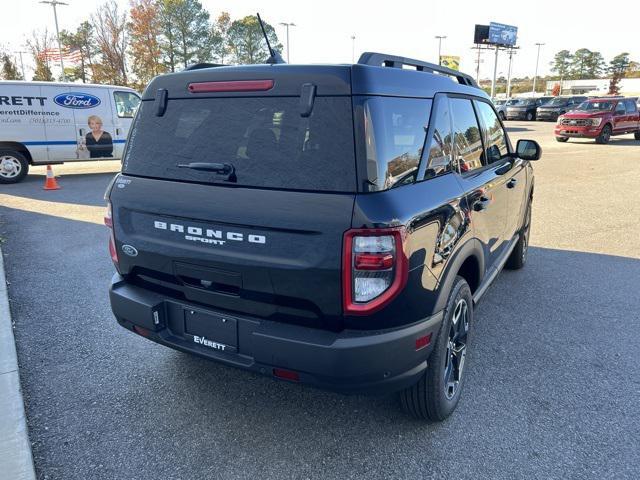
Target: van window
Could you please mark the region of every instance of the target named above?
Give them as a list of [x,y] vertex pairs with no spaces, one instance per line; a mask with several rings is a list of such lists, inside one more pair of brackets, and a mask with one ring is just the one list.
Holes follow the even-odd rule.
[[229,182],[230,175],[180,166],[199,162],[225,164],[235,168],[235,179],[230,184],[254,187],[352,192],[356,189],[355,157],[351,97],[316,97],[311,117],[300,116],[300,97],[220,97],[214,98],[180,99],[169,100],[164,116],[156,116],[153,101],[143,101],[130,133],[123,162],[123,172],[127,174],[165,179],[203,183],[222,184]]
[[475,113],[470,100],[462,98],[450,98],[450,104],[453,120],[454,149],[461,173],[465,173],[483,167],[482,157],[483,149],[481,133]]
[[141,100],[139,96],[131,92],[121,92],[117,91],[113,93],[116,107],[117,115],[120,118],[133,118],[135,112],[139,105]]
[[378,191],[415,182],[418,168],[424,145],[432,101],[425,99],[390,97],[376,97],[359,98],[364,112],[364,128],[366,147],[366,156],[367,174],[370,191]]

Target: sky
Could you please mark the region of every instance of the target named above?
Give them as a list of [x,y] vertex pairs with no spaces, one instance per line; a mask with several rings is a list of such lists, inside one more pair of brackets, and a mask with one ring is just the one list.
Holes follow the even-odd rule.
[[[544,43],[540,50],[539,75],[548,74],[554,53],[562,49],[575,50],[582,47],[600,51],[607,61],[620,52],[629,52],[633,60],[640,61],[640,43],[637,24],[640,18],[640,2],[636,0],[617,0],[614,14],[603,13],[603,5],[592,9],[587,2],[576,8],[570,8],[571,3],[550,0],[518,1],[493,0],[484,2],[476,0],[408,1],[290,0],[200,0],[213,18],[223,11],[228,11],[233,19],[260,12],[263,19],[274,26],[286,53],[285,27],[279,26],[279,22],[294,22],[296,26],[290,28],[290,63],[348,63],[352,61],[352,45],[355,51],[355,60],[363,51],[376,51],[420,59],[437,63],[438,47],[437,35],[445,35],[442,45],[442,54],[461,56],[461,70],[475,76],[477,52],[472,49],[474,24],[487,24],[492,21],[517,26],[519,50],[513,58],[512,73],[514,77],[533,76],[536,64],[537,42]],[[26,50],[25,43],[32,31],[46,28],[55,33],[52,7],[35,0],[0,0],[3,24],[0,36],[0,46],[10,51]],[[104,0],[63,0],[70,5],[58,7],[59,28],[72,30],[82,21],[88,18]],[[480,78],[491,78],[494,66],[494,52],[483,52],[480,70]],[[502,52],[498,56],[497,76],[507,76],[509,58]],[[29,54],[23,54],[28,77],[32,62]],[[129,0],[116,0],[124,8],[128,8]]]

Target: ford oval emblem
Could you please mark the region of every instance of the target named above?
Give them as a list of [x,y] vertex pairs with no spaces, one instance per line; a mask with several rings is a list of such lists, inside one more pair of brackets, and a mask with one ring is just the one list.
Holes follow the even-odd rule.
[[101,100],[96,96],[84,93],[73,92],[71,93],[63,93],[54,97],[54,102],[58,105],[66,108],[81,109],[93,108],[101,104]]
[[129,256],[134,257],[138,255],[138,252],[136,248],[130,245],[126,244],[125,244],[123,245],[122,246],[122,250],[125,254]]

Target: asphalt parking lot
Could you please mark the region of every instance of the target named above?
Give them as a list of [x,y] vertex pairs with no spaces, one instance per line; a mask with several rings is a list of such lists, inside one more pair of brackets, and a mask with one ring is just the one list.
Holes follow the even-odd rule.
[[640,294],[640,228],[640,144],[632,136],[614,137],[609,145],[597,145],[590,141],[554,142],[551,122],[507,122],[513,140],[532,137],[543,146],[543,159],[536,164],[536,186],[530,256],[527,266],[519,272],[504,271],[479,306],[469,375],[458,411],[442,424],[423,424],[404,415],[395,397],[344,396],[273,380],[192,357],[152,343],[119,327],[111,315],[106,288],[114,270],[107,252],[107,230],[102,224],[104,188],[119,166],[118,162],[56,166],[62,190],[43,192],[44,170],[38,167],[20,184],[0,187],[0,227],[29,431],[38,479],[358,478],[631,479],[640,478]]

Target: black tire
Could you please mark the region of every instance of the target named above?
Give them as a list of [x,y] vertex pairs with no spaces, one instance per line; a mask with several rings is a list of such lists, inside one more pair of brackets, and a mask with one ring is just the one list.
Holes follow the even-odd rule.
[[22,153],[12,150],[0,150],[0,184],[8,184],[17,183],[23,180],[29,172],[29,163],[26,157]]
[[428,367],[421,379],[415,384],[400,392],[400,398],[403,409],[414,418],[435,421],[441,421],[448,417],[455,409],[460,398],[465,376],[470,341],[472,337],[473,319],[473,301],[470,288],[464,278],[457,276],[448,298],[443,321],[433,350],[428,361]]
[[528,121],[532,121],[536,118],[534,118],[534,114],[531,112],[527,112],[526,115],[525,119]]
[[504,122],[506,119],[505,113],[501,111],[500,110],[499,115],[500,119]]
[[560,137],[556,136],[555,138],[557,142],[559,142],[563,143],[568,141],[568,137]]
[[640,140],[640,131],[636,131],[634,134],[634,138],[637,140]]
[[600,134],[595,140],[597,144],[606,144],[609,142],[611,134],[611,126],[607,123],[603,128]]
[[531,220],[531,201],[529,201],[517,243],[505,264],[505,268],[512,270],[522,269],[526,263],[528,251]]

